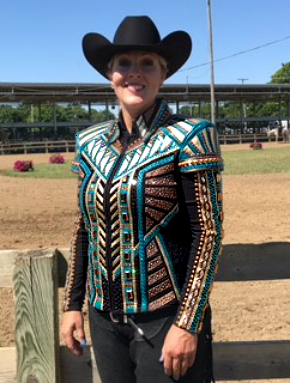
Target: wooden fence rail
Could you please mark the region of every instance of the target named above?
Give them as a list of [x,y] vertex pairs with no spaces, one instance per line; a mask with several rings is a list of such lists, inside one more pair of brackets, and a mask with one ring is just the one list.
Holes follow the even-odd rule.
[[245,143],[262,142],[267,141],[267,134],[265,133],[259,133],[255,134],[228,134],[230,135],[220,134],[219,137],[220,143],[225,145],[226,144],[240,143],[239,144]]
[[4,155],[7,154],[17,154],[38,153],[51,153],[56,151],[61,152],[59,151],[66,152],[70,152],[74,151],[75,147],[75,140],[61,140],[59,141],[52,141],[30,142],[22,142],[4,143],[0,144],[0,154]]
[[[75,147],[75,140],[62,140],[60,141],[50,141],[28,142],[22,142],[0,143],[0,154],[4,155],[7,154],[18,154],[25,153],[23,154],[39,152],[47,153],[57,151],[69,152],[74,151]],[[267,136],[264,132],[259,134],[233,134],[227,135],[221,134],[219,137],[221,144],[246,143],[260,142],[267,141]]]
[[[63,346],[59,347],[58,300],[57,287],[64,287],[68,254],[68,250],[38,250],[31,252],[5,251],[0,254],[1,262],[4,267],[0,267],[0,286],[12,285],[11,267],[14,263],[13,279],[15,300],[16,345],[17,357],[17,383],[23,383],[96,383],[100,382],[90,346],[84,348],[84,357],[76,358]],[[290,340],[283,341],[233,342],[224,342],[214,343],[215,375],[218,381],[264,379],[285,379],[290,382]],[[249,244],[225,245],[223,255],[221,259],[217,282],[231,281],[290,279],[290,242],[257,245]]]

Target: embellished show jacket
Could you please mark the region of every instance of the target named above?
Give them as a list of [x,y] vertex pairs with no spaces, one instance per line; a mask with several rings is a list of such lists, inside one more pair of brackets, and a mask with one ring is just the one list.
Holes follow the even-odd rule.
[[159,100],[150,110],[136,120],[131,136],[127,131],[122,119],[98,124],[77,134],[77,149],[73,169],[79,176],[79,212],[75,225],[66,288],[65,311],[82,309],[86,288],[88,284],[90,304],[99,310],[117,312],[132,313],[152,311],[172,304],[179,305],[174,324],[189,331],[199,333],[221,249],[222,227],[222,185],[220,173],[223,167],[216,129],[210,122],[171,114],[166,102]]

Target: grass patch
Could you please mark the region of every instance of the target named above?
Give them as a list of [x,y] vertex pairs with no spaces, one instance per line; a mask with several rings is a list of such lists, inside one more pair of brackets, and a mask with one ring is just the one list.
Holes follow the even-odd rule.
[[[290,150],[289,146],[284,148],[269,148],[261,150],[255,150],[227,151],[223,152],[223,156],[225,165],[225,175],[261,174],[272,173],[290,172]],[[70,160],[64,164],[44,164],[34,165],[34,172],[15,172],[13,169],[0,171],[0,175],[25,178],[39,178],[62,179],[74,178],[77,176],[70,171],[71,165]]]
[[63,164],[42,164],[34,165],[34,171],[30,172],[17,172],[12,169],[0,171],[0,174],[6,176],[26,178],[39,178],[60,179],[76,178],[76,175],[70,171],[71,165],[72,163],[68,162]]
[[237,151],[232,151],[223,152],[223,157],[225,165],[225,175],[259,174],[275,173],[290,172],[290,151],[289,146],[285,148],[269,148],[261,150],[250,150],[252,149]]

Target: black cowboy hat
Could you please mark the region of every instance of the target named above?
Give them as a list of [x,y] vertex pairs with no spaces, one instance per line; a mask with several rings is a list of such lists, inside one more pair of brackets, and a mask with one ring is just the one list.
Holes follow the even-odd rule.
[[160,35],[153,21],[148,16],[129,16],[122,21],[116,32],[112,43],[103,36],[97,33],[89,33],[84,36],[83,41],[83,48],[84,54],[89,63],[100,73],[108,79],[108,64],[113,56],[116,54],[128,51],[146,51],[153,52],[164,58],[167,62],[168,71],[165,78],[167,78],[176,72],[187,60],[191,52],[192,44],[190,36],[185,31],[177,31],[170,34],[161,40]]

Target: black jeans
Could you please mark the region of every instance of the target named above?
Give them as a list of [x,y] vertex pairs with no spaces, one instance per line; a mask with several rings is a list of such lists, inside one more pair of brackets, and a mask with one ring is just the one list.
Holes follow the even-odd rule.
[[[164,372],[163,365],[159,360],[165,337],[173,321],[175,314],[167,315],[164,318],[160,310],[161,316],[152,320],[152,315],[149,313],[140,314],[134,321],[144,332],[146,338],[145,340],[131,324],[115,323],[111,321],[108,315],[100,313],[90,306],[90,327],[92,343],[98,369],[102,383],[171,383],[175,380],[166,376]],[[184,377],[179,379],[178,382],[183,383],[209,383],[213,381],[212,372],[211,333],[210,325],[211,321],[210,315],[210,311],[208,308],[204,321],[203,331],[199,334],[198,348],[195,363],[188,371]],[[141,316],[141,320],[137,319]]]

